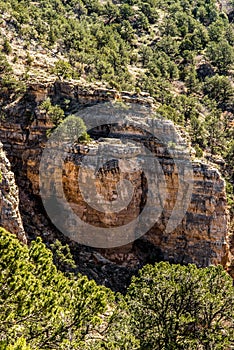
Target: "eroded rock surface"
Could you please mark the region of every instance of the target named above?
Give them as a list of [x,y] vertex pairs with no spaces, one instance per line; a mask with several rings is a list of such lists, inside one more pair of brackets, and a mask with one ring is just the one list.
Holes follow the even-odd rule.
[[0,226],[4,228],[10,232],[16,234],[20,241],[26,243],[27,241],[22,222],[21,216],[19,210],[19,204],[18,189],[15,183],[14,173],[11,170],[10,163],[5,154],[3,150],[2,143],[0,143]]
[[[122,284],[126,285],[130,275],[145,263],[163,260],[179,263],[195,263],[199,266],[207,266],[211,264],[221,264],[227,266],[230,252],[227,240],[228,234],[228,216],[224,182],[217,170],[210,165],[199,162],[192,162],[193,178],[193,188],[190,202],[185,215],[177,227],[168,232],[167,227],[175,207],[180,186],[178,168],[175,161],[184,161],[184,151],[188,147],[178,129],[169,121],[148,118],[146,106],[152,107],[152,100],[147,96],[135,96],[123,92],[121,96],[114,90],[108,91],[101,89],[91,91],[64,83],[57,83],[53,85],[34,84],[22,100],[6,109],[7,119],[1,122],[0,137],[13,167],[20,190],[20,206],[26,232],[32,238],[40,234],[46,242],[52,242],[55,237],[70,241],[54,228],[45,212],[40,199],[39,182],[39,166],[42,153],[47,141],[46,132],[52,125],[46,114],[40,111],[39,103],[49,96],[55,103],[70,100],[69,113],[81,113],[97,103],[118,100],[137,104],[142,117],[135,116],[134,123],[140,127],[133,127],[128,123],[112,123],[91,129],[91,135],[95,140],[89,145],[68,145],[62,175],[64,192],[67,201],[80,218],[98,228],[116,227],[127,224],[139,216],[147,202],[147,193],[148,187],[147,178],[142,170],[130,171],[118,165],[123,149],[127,150],[129,160],[134,160],[135,154],[130,152],[140,141],[158,161],[164,174],[166,194],[162,212],[150,230],[141,238],[117,248],[94,249],[70,243],[77,255],[77,260],[80,265],[80,270],[101,283],[118,289],[117,284],[124,280]],[[127,180],[134,184],[133,196],[129,206],[118,213],[104,214],[86,203],[80,191],[77,179],[83,159],[98,151],[105,144],[114,147],[119,157],[113,157],[113,163],[104,162],[95,176],[95,186],[100,199],[114,202],[116,198],[116,185],[121,180]],[[87,174],[83,173],[83,185],[87,186],[88,172],[87,168]],[[154,130],[155,138],[147,131],[143,131],[144,127]],[[45,189],[49,182],[44,187],[45,193],[50,193]],[[182,182],[189,180],[182,177]],[[172,134],[175,139],[170,139]],[[169,135],[168,141],[165,135]]]
[[[43,183],[43,193],[49,202],[52,196],[51,187],[56,195],[61,212],[66,212],[62,204],[64,194],[73,211],[83,221],[95,227],[97,231],[83,227],[84,240],[97,247],[115,247],[122,242],[127,244],[139,237],[138,233],[139,229],[138,225],[129,226],[130,222],[136,221],[147,205],[151,190],[153,194],[147,214],[144,218],[146,227],[146,221],[150,221],[149,229],[144,238],[160,251],[161,258],[178,263],[195,263],[199,266],[207,266],[211,264],[226,264],[228,257],[227,235],[228,229],[228,215],[226,207],[225,184],[217,169],[205,164],[190,161],[187,146],[181,138],[170,121],[144,118],[143,114],[134,115],[134,120],[140,122],[144,125],[149,124],[149,129],[154,131],[155,138],[141,130],[126,126],[126,120],[122,124],[109,126],[108,138],[103,138],[103,128],[97,128],[92,131],[98,141],[88,146],[78,146],[64,151],[64,144],[61,145],[61,152],[64,152],[64,164],[63,171],[58,171],[50,156],[45,166],[47,174]],[[132,185],[133,189],[130,202],[123,208],[119,208],[117,212],[106,206],[105,201],[114,203],[118,200],[117,191],[118,183],[125,180],[129,181]],[[57,221],[64,233],[72,220],[68,211],[63,215],[57,215]],[[142,144],[151,152],[147,156],[147,166],[145,170],[138,164],[142,157]],[[107,249],[104,256],[122,263],[115,255],[113,249]],[[105,237],[104,230],[111,227],[124,227],[112,234],[110,229]],[[73,233],[75,240],[78,223],[74,221]],[[98,238],[99,227],[103,229],[104,239]],[[63,193],[57,184],[61,183],[61,177],[63,177]],[[102,164],[97,166],[94,160],[102,159]],[[128,252],[131,253],[132,244],[128,244]],[[87,165],[83,166],[83,161],[88,158]],[[104,210],[98,210],[98,203]],[[57,155],[59,159],[59,151],[56,147]],[[77,240],[83,240],[79,234]],[[158,166],[154,162],[155,158],[158,162]],[[172,141],[173,149],[169,148]],[[108,153],[109,161],[105,159]],[[186,210],[181,209],[185,204]],[[120,241],[116,238],[116,233],[119,237]],[[151,182],[155,182],[153,187]]]

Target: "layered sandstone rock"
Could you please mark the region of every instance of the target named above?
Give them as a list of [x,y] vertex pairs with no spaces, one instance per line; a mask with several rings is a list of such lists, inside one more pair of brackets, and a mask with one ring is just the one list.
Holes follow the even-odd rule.
[[[228,216],[224,182],[217,170],[210,165],[199,162],[190,162],[188,147],[178,129],[169,121],[149,117],[149,110],[152,106],[152,100],[147,96],[138,96],[127,93],[120,94],[114,90],[94,89],[87,89],[65,83],[33,85],[26,96],[15,105],[6,109],[7,121],[1,122],[0,135],[17,177],[21,194],[21,208],[27,218],[32,221],[26,226],[37,234],[42,234],[46,231],[50,232],[48,221],[36,199],[40,197],[39,182],[39,167],[41,156],[46,144],[46,132],[52,125],[45,114],[38,107],[41,101],[48,97],[55,102],[70,101],[69,113],[83,114],[84,119],[90,105],[96,105],[95,113],[91,115],[96,118],[96,123],[91,132],[94,141],[88,145],[66,145],[62,175],[59,171],[57,176],[49,178],[42,189],[46,200],[50,199],[51,180],[55,181],[55,194],[59,201],[61,193],[56,193],[56,182],[62,182],[64,194],[67,202],[80,219],[97,228],[123,227],[138,218],[147,203],[149,180],[146,173],[134,163],[139,145],[147,148],[153,158],[157,160],[163,175],[163,180],[156,183],[159,192],[163,197],[163,203],[160,207],[158,202],[151,206],[151,214],[157,213],[155,222],[143,237],[133,242],[131,231],[123,231],[125,235],[130,235],[125,246],[111,249],[111,243],[98,251],[110,261],[123,266],[139,266],[139,262],[149,262],[163,260],[180,263],[194,262],[199,266],[222,263],[225,267],[228,261],[229,248],[227,243],[228,227]],[[125,180],[134,185],[131,200],[127,206],[118,212],[110,212],[104,213],[83,197],[78,182],[79,172],[82,175],[79,180],[82,188],[89,188],[88,178],[95,174],[93,185],[97,194],[97,204],[107,201],[114,203],[118,200],[117,184]],[[82,169],[82,161],[103,152],[104,146],[115,151],[111,158],[103,162],[95,172],[93,166]],[[175,227],[175,223],[182,208],[178,207],[178,193],[182,198],[187,184],[192,181],[192,190],[185,214]],[[107,108],[115,108],[119,101],[126,102],[120,119],[116,123],[115,114]],[[135,165],[130,169],[120,162],[125,150],[129,162]],[[110,101],[118,101],[114,106],[103,109],[100,103]],[[125,107],[134,104],[138,106],[132,115]],[[191,171],[182,171],[184,162],[189,162]],[[102,116],[106,114],[110,123],[103,122]],[[48,163],[48,167],[53,175],[53,164]],[[155,171],[152,165],[150,180]]]
[[11,170],[10,163],[5,154],[2,147],[2,143],[0,143],[0,226],[6,229],[10,232],[16,234],[20,241],[26,243],[27,241],[22,222],[19,210],[19,204],[18,189],[15,183],[14,173]]
[[[226,264],[228,257],[227,235],[228,229],[228,215],[226,207],[225,184],[218,171],[209,165],[190,161],[186,145],[170,121],[152,119],[139,112],[133,115],[135,125],[137,121],[144,125],[143,129],[135,128],[128,126],[131,120],[130,116],[122,123],[109,125],[109,138],[103,138],[104,128],[96,128],[92,132],[98,140],[86,147],[78,145],[74,148],[62,143],[60,152],[56,144],[56,153],[51,152],[44,165],[45,176],[43,178],[42,190],[44,198],[51,205],[52,196],[56,197],[56,204],[60,209],[60,214],[56,211],[54,219],[61,231],[66,233],[70,222],[74,221],[74,227],[69,229],[74,239],[81,243],[86,243],[98,247],[109,248],[130,243],[141,236],[141,232],[146,232],[144,238],[159,250],[162,259],[178,263],[195,263],[199,266],[207,266],[211,264]],[[115,205],[121,195],[117,190],[119,182],[128,181],[133,189],[129,193],[130,200],[115,210]],[[145,227],[140,231],[137,220],[149,202],[147,215],[143,217]],[[83,226],[63,204],[64,200],[69,204],[73,211],[80,219],[89,224]],[[104,252],[107,258],[121,262],[111,249]],[[57,168],[58,164],[52,159],[55,154],[56,161],[62,156],[64,163],[62,170]],[[146,161],[146,167],[142,166],[142,160],[143,156],[142,145],[148,149],[149,154],[145,153]],[[105,112],[99,113],[100,108],[96,109],[90,115],[103,118]],[[148,123],[149,130],[154,130],[154,138],[146,132]],[[77,233],[79,225],[84,233],[84,237]],[[98,228],[102,228],[103,241],[98,234]],[[127,250],[130,254],[132,250],[132,244],[128,244]],[[108,228],[120,228],[112,233]],[[93,231],[90,225],[97,227]],[[131,227],[130,222],[136,221]],[[108,201],[114,207],[108,206]]]

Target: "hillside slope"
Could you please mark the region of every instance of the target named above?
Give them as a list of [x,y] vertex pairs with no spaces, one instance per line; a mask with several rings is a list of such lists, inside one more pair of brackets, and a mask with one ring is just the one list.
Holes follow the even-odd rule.
[[[57,79],[78,80],[84,84],[88,83],[136,92],[147,91],[157,101],[160,114],[184,126],[190,133],[193,144],[196,148],[197,155],[201,156],[203,151],[211,155],[224,157],[228,164],[225,170],[230,181],[233,167],[233,98],[234,26],[232,16],[226,13],[227,9],[231,14],[232,6],[211,0],[207,1],[176,1],[156,0],[140,1],[132,0],[115,3],[95,0],[87,1],[39,1],[22,1],[8,0],[0,3],[0,15],[1,25],[0,40],[2,51],[0,59],[2,92],[10,91],[20,93],[28,82],[37,81],[53,81]],[[6,103],[3,93],[2,104]]]

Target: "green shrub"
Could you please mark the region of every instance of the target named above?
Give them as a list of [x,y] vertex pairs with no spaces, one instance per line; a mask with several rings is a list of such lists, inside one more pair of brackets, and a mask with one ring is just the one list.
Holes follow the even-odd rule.
[[196,268],[195,265],[181,266],[162,262],[153,266],[147,265],[140,272],[139,277],[134,277],[128,290],[127,299],[128,305],[132,315],[132,328],[136,338],[140,340],[140,349],[144,350],[149,349],[160,350],[165,349],[186,349],[190,350],[194,349],[213,349],[230,349],[233,340],[234,298],[233,282],[231,277],[225,272],[221,266],[201,269]]
[[12,53],[12,49],[9,41],[7,38],[5,38],[3,44],[3,52],[7,54],[8,55]]

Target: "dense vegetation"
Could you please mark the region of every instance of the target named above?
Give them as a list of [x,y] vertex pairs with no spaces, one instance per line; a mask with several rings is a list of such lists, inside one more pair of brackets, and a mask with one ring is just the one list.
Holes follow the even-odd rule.
[[[114,350],[123,349],[129,350],[164,349],[228,349],[233,343],[234,291],[232,285],[232,280],[221,267],[211,267],[203,269],[199,269],[192,265],[184,267],[167,263],[160,263],[153,266],[148,265],[140,271],[139,277],[134,277],[125,297],[116,294],[81,275],[65,274],[57,270],[53,262],[52,254],[39,239],[33,241],[30,247],[22,246],[14,235],[8,233],[0,228],[0,350],[61,349],[97,350],[102,349]],[[55,258],[72,265],[70,253],[64,250],[57,243],[56,247],[60,254],[55,254]]]
[[[158,103],[158,113],[164,117],[172,119],[189,131],[197,156],[207,155],[211,154],[213,158],[222,156],[226,162],[224,173],[228,181],[233,183],[234,152],[233,103],[234,89],[233,85],[234,41],[234,31],[233,16],[228,16],[220,2],[213,0],[174,0],[125,0],[118,2],[91,0],[44,0],[39,2],[24,0],[0,0],[0,20],[6,28],[1,31],[2,54],[0,56],[0,78],[2,90],[7,89],[21,93],[24,89],[28,74],[36,59],[28,53],[31,47],[43,47],[52,54],[59,57],[54,66],[47,74],[56,76],[60,79],[84,79],[88,82],[100,81],[119,90],[139,91],[148,91]],[[12,52],[12,44],[16,37],[18,45],[23,43],[23,47],[27,54],[24,63],[26,70],[16,80],[12,70],[18,59],[18,52]],[[233,187],[228,185],[228,192],[233,196]],[[230,0],[228,5],[230,13],[234,2]]]

